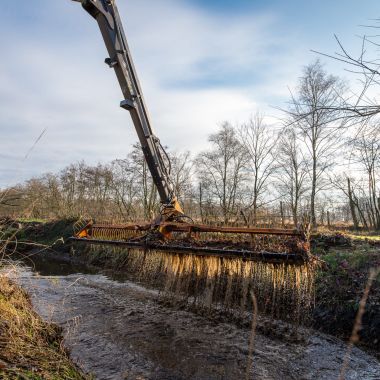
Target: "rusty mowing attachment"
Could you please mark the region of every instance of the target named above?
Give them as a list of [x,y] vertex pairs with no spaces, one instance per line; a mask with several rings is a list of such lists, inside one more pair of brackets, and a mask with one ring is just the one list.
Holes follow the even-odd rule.
[[230,227],[220,227],[180,222],[162,222],[156,225],[148,223],[144,224],[124,224],[120,225],[110,224],[97,224],[91,221],[79,221],[74,227],[74,235],[72,240],[87,242],[94,244],[102,244],[174,251],[206,256],[239,257],[248,260],[268,261],[279,262],[285,261],[306,262],[311,259],[309,241],[305,232],[299,230],[264,228]]
[[88,243],[80,251],[88,255],[89,262],[99,263],[127,274],[128,278],[148,285],[160,291],[160,295],[165,301],[177,303],[202,310],[226,312],[239,319],[245,320],[247,312],[252,310],[252,295],[256,296],[259,314],[273,320],[280,319],[296,326],[305,322],[313,305],[315,260],[310,252],[307,234],[296,230],[257,228],[225,227],[216,227],[195,224],[163,222],[158,225],[146,224],[131,224],[121,225],[87,222],[77,222],[73,241]]

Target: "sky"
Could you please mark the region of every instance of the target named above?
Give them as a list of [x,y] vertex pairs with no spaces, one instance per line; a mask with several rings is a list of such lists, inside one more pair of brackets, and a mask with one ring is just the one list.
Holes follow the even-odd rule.
[[[193,154],[208,148],[208,136],[216,131],[221,123],[227,120],[234,124],[242,123],[257,111],[265,113],[273,126],[279,125],[281,115],[278,108],[286,108],[290,89],[294,89],[305,65],[318,57],[311,49],[331,54],[338,50],[333,35],[337,34],[349,50],[357,53],[361,47],[358,35],[364,33],[361,25],[370,23],[370,19],[379,16],[379,5],[377,0],[367,0],[364,4],[356,0],[262,0],[118,0],[119,9],[156,134],[170,151],[189,151]],[[0,189],[47,172],[57,172],[71,163],[83,160],[90,164],[126,157],[137,137],[128,112],[119,108],[121,92],[113,72],[104,63],[106,52],[97,24],[81,7],[79,3],[68,0],[11,0],[3,3],[0,15],[0,43],[2,55],[0,62]],[[348,80],[354,80],[338,62],[322,58],[327,70]]]

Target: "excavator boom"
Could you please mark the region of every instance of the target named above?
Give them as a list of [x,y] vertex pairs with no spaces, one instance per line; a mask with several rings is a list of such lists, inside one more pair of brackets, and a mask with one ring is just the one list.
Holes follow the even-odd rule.
[[[309,259],[309,242],[305,233],[294,229],[282,230],[266,228],[260,228],[217,226],[211,226],[194,223],[191,219],[185,216],[177,200],[170,174],[170,161],[158,138],[154,135],[147,109],[123,28],[118,10],[114,0],[73,0],[81,3],[84,9],[96,19],[106,46],[109,56],[105,61],[109,67],[114,69],[124,97],[119,105],[130,112],[146,161],[163,205],[160,216],[153,223],[120,225],[97,224],[92,221],[79,220],[74,227],[74,240],[102,244],[107,243],[119,245],[140,246],[155,248],[194,251],[204,254],[238,255],[245,259],[298,260],[305,261]],[[207,240],[202,240],[206,234],[211,234],[211,242],[207,245]],[[170,241],[173,236],[183,238]]]
[[95,18],[98,24],[109,55],[104,61],[109,67],[114,69],[124,97],[120,104],[121,107],[129,111],[137,133],[147,164],[160,197],[163,208],[162,212],[167,217],[171,215],[181,215],[183,212],[174,193],[174,187],[170,177],[170,162],[167,155],[158,138],[154,135],[150,119],[147,108],[128,45],[118,10],[114,0],[74,0],[82,3],[83,8],[92,16]]

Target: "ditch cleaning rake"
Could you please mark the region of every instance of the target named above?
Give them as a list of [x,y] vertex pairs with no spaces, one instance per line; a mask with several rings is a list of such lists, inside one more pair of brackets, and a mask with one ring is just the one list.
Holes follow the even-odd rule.
[[237,256],[247,259],[269,259],[291,261],[307,261],[310,257],[308,240],[303,232],[295,230],[229,227],[215,227],[185,222],[186,218],[177,199],[171,177],[171,168],[170,161],[158,138],[154,135],[149,116],[117,7],[114,0],[73,0],[82,3],[83,8],[97,21],[109,55],[105,60],[106,65],[115,70],[124,98],[119,105],[130,112],[146,161],[161,200],[162,206],[160,216],[153,223],[117,225],[98,224],[90,222],[78,229],[72,240],[94,243],[134,246],[140,246],[170,250],[193,251],[198,254],[207,255]]
[[[103,224],[96,224],[91,221],[82,224],[82,228],[77,229],[72,240],[80,242],[88,242],[94,244],[101,244],[131,247],[139,247],[180,252],[190,252],[194,254],[227,257],[240,257],[246,260],[280,261],[307,262],[310,257],[310,245],[305,233],[298,230],[262,228],[228,227],[219,227],[181,222],[161,222],[157,225],[151,224],[127,224],[123,225]],[[164,235],[158,230],[165,231]]]
[[121,271],[129,279],[159,290],[160,297],[163,301],[206,311],[218,310],[246,321],[248,311],[252,308],[251,294],[257,298],[258,312],[271,318],[286,321],[295,326],[307,319],[314,301],[314,275],[315,261],[309,253],[309,242],[304,233],[294,230],[259,228],[217,227],[179,222],[162,222],[158,225],[166,230],[166,237],[160,233],[157,227],[149,223],[117,225],[91,222],[79,222],[73,241],[86,243],[84,247],[75,247],[92,263],[102,263],[107,267]]

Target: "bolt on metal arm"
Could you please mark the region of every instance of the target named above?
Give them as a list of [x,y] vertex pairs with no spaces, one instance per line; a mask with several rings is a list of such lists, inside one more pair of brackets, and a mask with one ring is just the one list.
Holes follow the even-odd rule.
[[109,67],[114,69],[122,91],[124,98],[119,105],[130,112],[142,149],[149,169],[163,205],[163,215],[166,216],[184,214],[174,193],[174,187],[170,177],[170,164],[167,156],[159,140],[153,133],[149,116],[135,68],[133,62],[117,7],[114,0],[72,0],[82,3],[83,8],[97,21],[109,55],[104,61]]

